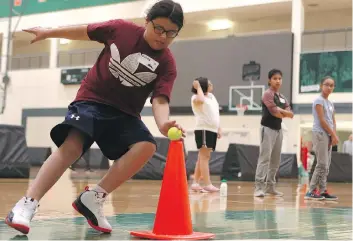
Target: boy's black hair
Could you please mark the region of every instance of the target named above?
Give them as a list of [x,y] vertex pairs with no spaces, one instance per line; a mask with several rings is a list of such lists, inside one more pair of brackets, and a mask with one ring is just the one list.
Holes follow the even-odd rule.
[[[209,84],[208,78],[204,77],[199,77],[194,80],[198,80],[200,84],[201,88],[203,92],[203,93],[207,93]],[[192,86],[191,92],[195,94],[197,94],[197,89],[196,89]]]
[[322,85],[327,79],[331,79],[335,82],[333,78],[330,76],[326,76],[322,78],[320,84]]
[[184,17],[183,10],[180,4],[175,2],[171,0],[160,0],[151,7],[148,12],[147,15],[146,20],[151,21],[157,18],[162,17],[169,18],[172,22],[178,26],[180,32],[181,28],[182,29],[184,22]]
[[268,81],[268,86],[270,86],[270,81],[273,76],[277,74],[281,75],[282,76],[283,76],[282,71],[278,69],[271,69],[268,73],[268,77],[269,83]]

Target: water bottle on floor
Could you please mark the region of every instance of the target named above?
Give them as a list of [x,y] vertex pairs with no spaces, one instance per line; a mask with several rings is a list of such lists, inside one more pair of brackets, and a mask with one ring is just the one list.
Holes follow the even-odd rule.
[[221,182],[220,189],[220,210],[222,211],[226,211],[227,207],[227,182],[224,178]]
[[227,180],[223,179],[221,182],[220,189],[220,196],[224,196],[223,197],[227,196],[227,188],[228,190],[227,184]]

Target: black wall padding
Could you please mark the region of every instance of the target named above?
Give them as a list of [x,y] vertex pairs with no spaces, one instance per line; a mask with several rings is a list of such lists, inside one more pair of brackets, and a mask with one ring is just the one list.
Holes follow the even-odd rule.
[[165,163],[164,161],[160,161],[158,158],[152,157],[143,167],[138,173],[133,176],[133,179],[153,180],[162,180],[164,171]]
[[[226,176],[221,177],[229,180],[252,181],[254,181],[255,173],[256,171],[257,161],[259,154],[259,147],[252,145],[234,144],[230,144],[228,150],[229,154],[228,156],[228,152],[226,156],[226,161],[234,164],[227,164],[231,167],[228,169],[224,168]],[[238,172],[242,173],[240,177],[238,177]],[[227,160],[228,158],[233,158]]]
[[161,162],[165,163],[166,161],[166,156],[159,154],[161,153],[156,152],[154,153],[152,158],[153,158]]
[[236,150],[236,145],[234,144],[230,144],[226,153],[225,160],[223,165],[221,179],[232,180],[238,180],[238,174],[240,171],[240,166]]
[[153,156],[146,164],[133,178],[134,179],[153,180],[161,180],[163,177],[164,170],[166,161],[166,157],[162,155],[157,152],[155,152]]
[[[133,176],[133,179],[154,180],[162,180],[163,178],[164,169],[166,162],[166,158],[167,158],[170,140],[168,138],[160,137],[156,137],[155,139],[157,143],[157,149],[153,156],[139,172]],[[187,158],[185,148],[184,146],[184,155],[185,159]]]
[[332,152],[332,156],[331,163],[328,176],[327,179],[329,182],[352,182],[352,156],[346,153]]
[[[230,144],[228,148],[223,167],[220,179],[232,180],[245,181],[254,181],[259,154],[259,146],[252,145],[236,144]],[[281,165],[280,168],[276,176],[277,182],[281,172]],[[289,175],[288,170],[284,169],[287,170],[282,174],[286,177]],[[290,171],[291,175],[295,174],[295,169]],[[297,169],[297,165],[292,164],[293,168]],[[286,158],[287,162],[291,162],[289,161],[289,157]],[[288,163],[283,166],[287,168]],[[292,163],[295,159],[293,158]]]
[[284,153],[286,154],[281,154],[281,161],[279,169],[279,177],[290,178],[297,178],[299,173],[298,174],[298,169],[297,158],[296,154],[290,154]]
[[[165,161],[168,153],[168,152],[170,140],[168,138],[162,137],[155,137],[155,138],[157,144],[157,148],[156,152],[165,157]],[[185,148],[185,144],[184,147],[184,155],[186,159],[186,153],[187,155]]]
[[90,168],[95,169],[109,169],[109,167],[110,167],[108,158],[105,157],[99,148],[92,148],[84,154],[73,166],[73,167],[78,168],[86,168],[88,163]]
[[0,125],[0,178],[29,178],[30,160],[27,144],[26,142],[24,129],[22,126]]
[[100,149],[96,148],[91,148],[89,154],[90,152],[90,161],[93,160],[100,160],[99,169],[108,169],[110,168],[109,159],[103,155],[103,154]]
[[[327,179],[328,182],[344,182],[351,183],[352,181],[352,156],[346,153],[334,152],[332,152],[332,156],[331,163],[328,176]],[[316,156],[314,162],[312,165],[310,176],[310,181],[314,170],[317,163],[317,161]]]
[[[210,174],[213,175],[221,175],[224,162],[226,154],[226,152],[212,152],[211,155],[209,165],[210,163]],[[188,175],[190,175],[194,173],[195,167],[198,157],[198,151],[189,151],[187,157],[186,163],[186,167]]]
[[49,147],[29,147],[28,149],[30,158],[30,162],[31,166],[33,166],[37,167],[41,166],[52,153],[51,148]]

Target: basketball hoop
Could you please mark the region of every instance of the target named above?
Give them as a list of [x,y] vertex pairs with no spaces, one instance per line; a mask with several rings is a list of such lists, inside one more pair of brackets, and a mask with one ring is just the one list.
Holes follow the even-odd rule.
[[236,109],[238,117],[239,116],[244,116],[245,111],[248,110],[248,106],[247,105],[243,105],[239,104],[237,106],[236,104]]

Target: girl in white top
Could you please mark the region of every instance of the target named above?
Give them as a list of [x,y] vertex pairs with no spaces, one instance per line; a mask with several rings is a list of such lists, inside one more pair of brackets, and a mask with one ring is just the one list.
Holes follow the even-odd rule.
[[[221,136],[220,122],[219,105],[218,101],[212,93],[213,89],[212,83],[206,77],[198,77],[193,83],[192,91],[193,95],[191,98],[191,106],[196,119],[195,136],[196,145],[199,150],[198,159],[196,163],[194,177],[194,182],[191,187],[193,191],[212,192],[216,192],[220,190],[212,185],[210,178],[209,163],[211,152],[215,150],[217,141]],[[199,183],[202,176],[205,186],[202,188]]]

